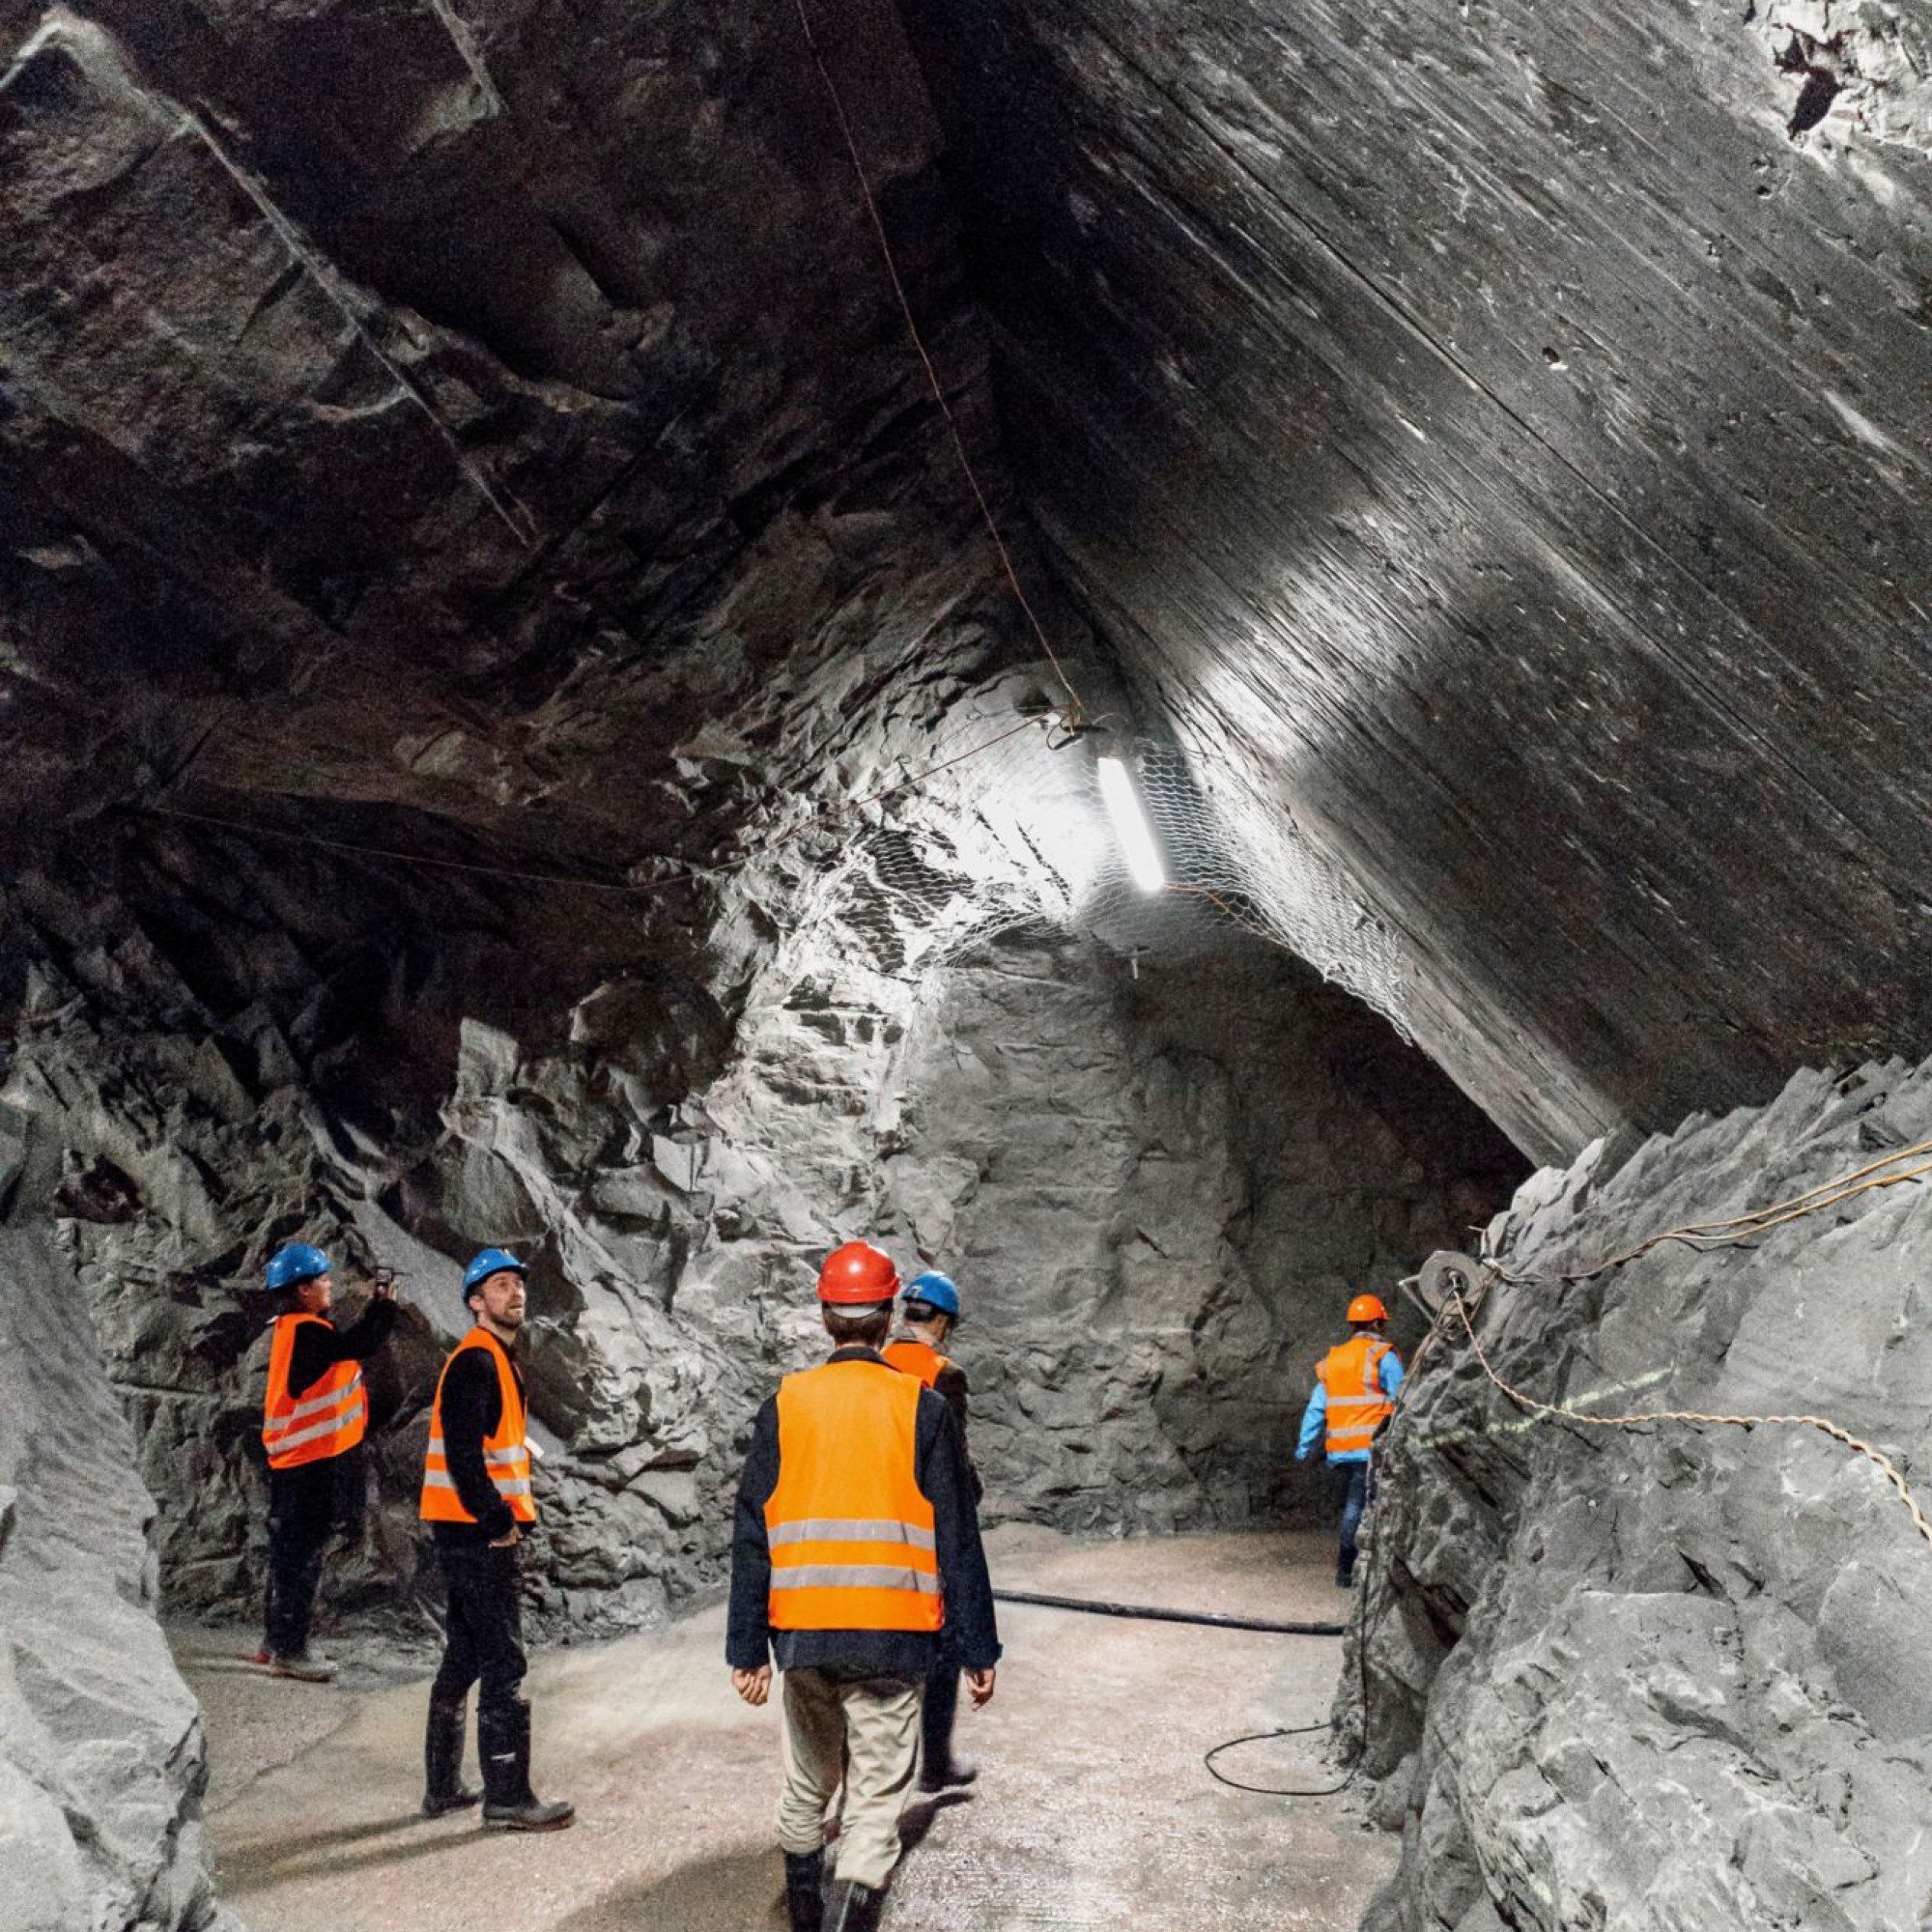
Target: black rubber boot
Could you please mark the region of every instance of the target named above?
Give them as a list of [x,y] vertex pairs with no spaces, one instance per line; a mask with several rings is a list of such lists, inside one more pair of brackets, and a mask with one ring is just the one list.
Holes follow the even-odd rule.
[[541,1802],[534,1796],[529,1781],[531,1724],[529,1705],[520,1701],[500,1710],[478,1708],[478,1733],[484,1779],[483,1829],[535,1832],[564,1829],[574,1821],[574,1805],[562,1801]]
[[836,1881],[827,1894],[820,1932],[876,1932],[885,1893],[857,1881]]
[[785,1896],[790,1932],[821,1932],[824,1910],[823,1882],[824,1855],[822,1850],[809,1854],[784,1853]]
[[979,1774],[976,1767],[953,1756],[952,1736],[959,1692],[958,1670],[946,1667],[927,1679],[922,1710],[922,1750],[919,1790],[929,1793],[972,1783]]
[[426,1790],[421,1808],[432,1819],[477,1804],[482,1793],[461,1781],[467,1728],[466,1704],[440,1704],[433,1699],[429,1704],[425,1737]]

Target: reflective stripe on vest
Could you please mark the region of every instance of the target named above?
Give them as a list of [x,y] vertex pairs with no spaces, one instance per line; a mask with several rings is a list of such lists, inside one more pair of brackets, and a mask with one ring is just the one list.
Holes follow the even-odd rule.
[[479,1325],[471,1329],[450,1355],[440,1375],[433,1406],[419,1510],[423,1520],[472,1524],[478,1520],[464,1506],[447,1464],[441,1411],[443,1385],[451,1367],[466,1350],[482,1349],[492,1356],[497,1377],[501,1409],[498,1427],[483,1439],[485,1472],[518,1522],[534,1522],[537,1514],[532,1493],[526,1413],[507,1350],[497,1338]]
[[878,1361],[832,1362],[784,1378],[778,1395],[780,1474],[764,1512],[771,1561],[768,1619],[774,1629],[936,1632],[944,1622],[933,1507],[916,1483],[916,1433],[922,1381]]
[[925,1387],[934,1387],[941,1373],[950,1365],[950,1361],[923,1340],[911,1335],[890,1340],[882,1351],[886,1360],[895,1368],[918,1378]]
[[1326,1453],[1331,1456],[1369,1450],[1376,1430],[1393,1411],[1394,1405],[1378,1385],[1379,1363],[1392,1351],[1389,1344],[1372,1336],[1358,1336],[1330,1350],[1317,1371],[1326,1395]]
[[297,1330],[305,1322],[317,1322],[332,1331],[332,1324],[320,1316],[303,1313],[276,1318],[269,1364],[262,1436],[271,1470],[288,1469],[343,1454],[360,1443],[367,1431],[367,1401],[359,1363],[352,1361],[333,1364],[297,1400],[288,1387]]

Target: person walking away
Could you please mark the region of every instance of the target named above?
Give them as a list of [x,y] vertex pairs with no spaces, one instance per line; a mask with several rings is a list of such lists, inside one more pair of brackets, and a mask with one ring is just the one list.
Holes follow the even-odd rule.
[[[891,1365],[914,1376],[945,1399],[958,1429],[976,1508],[984,1491],[972,1462],[968,1437],[970,1387],[966,1371],[944,1351],[960,1317],[957,1284],[942,1272],[927,1270],[907,1283],[899,1305],[898,1321],[882,1353]],[[978,1776],[977,1767],[955,1755],[952,1743],[958,1697],[959,1670],[953,1631],[942,1627],[935,1668],[926,1685],[922,1710],[922,1742],[919,1788],[926,1794],[973,1783]]]
[[266,1286],[280,1298],[270,1336],[262,1433],[270,1482],[268,1577],[265,1643],[258,1657],[274,1676],[327,1683],[337,1673],[334,1662],[310,1648],[310,1634],[327,1544],[337,1530],[359,1527],[364,1510],[367,1478],[362,1448],[369,1410],[360,1366],[385,1343],[398,1314],[392,1287],[379,1279],[367,1309],[353,1325],[339,1333],[328,1317],[333,1300],[332,1265],[324,1251],[308,1243],[283,1245],[265,1264]]
[[[833,1352],[823,1365],[789,1376],[758,1410],[736,1501],[726,1650],[734,1689],[752,1706],[767,1701],[775,1660],[782,1681],[784,1786],[778,1818],[792,1932],[872,1932],[900,1846],[898,1816],[915,1776],[923,1688],[933,1669],[941,1627],[952,1626],[974,1706],[993,1697],[1000,1646],[965,1454],[953,1417],[941,1397],[883,1359],[899,1278],[891,1260],[877,1248],[856,1241],[838,1248],[821,1267],[816,1290]],[[845,1795],[835,1873],[824,1885],[825,1815],[843,1778]]]
[[1402,1363],[1387,1339],[1388,1312],[1378,1297],[1366,1293],[1353,1297],[1347,1310],[1350,1338],[1330,1350],[1318,1367],[1316,1383],[1303,1415],[1296,1452],[1297,1460],[1308,1461],[1320,1445],[1323,1450],[1333,1500],[1340,1513],[1340,1539],[1336,1581],[1341,1588],[1352,1587],[1359,1525],[1372,1494],[1371,1454],[1374,1435],[1392,1413],[1404,1374]]
[[431,1417],[419,1514],[431,1524],[447,1588],[445,1649],[430,1693],[425,1739],[426,1792],[421,1809],[432,1818],[475,1804],[480,1794],[462,1783],[468,1692],[476,1684],[484,1828],[529,1832],[564,1829],[575,1819],[572,1804],[538,1801],[530,1785],[531,1713],[522,1687],[528,1667],[521,1634],[519,1547],[525,1527],[536,1521],[524,1380],[513,1350],[526,1318],[527,1264],[498,1248],[479,1252],[465,1269],[462,1293],[474,1323],[451,1352],[439,1378]]

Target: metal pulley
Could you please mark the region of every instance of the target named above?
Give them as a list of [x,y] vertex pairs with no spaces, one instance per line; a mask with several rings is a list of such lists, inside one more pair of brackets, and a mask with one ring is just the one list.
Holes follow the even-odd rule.
[[1432,1321],[1437,1319],[1458,1296],[1471,1316],[1479,1306],[1489,1278],[1484,1265],[1461,1251],[1440,1250],[1431,1255],[1416,1276],[1416,1292]]

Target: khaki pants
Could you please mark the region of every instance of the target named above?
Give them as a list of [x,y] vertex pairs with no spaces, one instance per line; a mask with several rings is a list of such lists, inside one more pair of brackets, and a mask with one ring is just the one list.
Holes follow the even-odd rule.
[[858,1677],[813,1667],[787,1671],[782,1678],[784,1790],[779,1806],[779,1838],[785,1852],[808,1855],[825,1844],[825,1817],[842,1779],[845,1789],[835,1877],[881,1888],[900,1855],[898,1816],[915,1778],[923,1684],[891,1677]]

